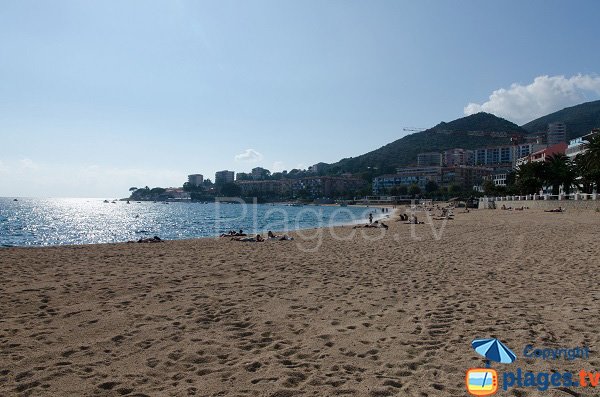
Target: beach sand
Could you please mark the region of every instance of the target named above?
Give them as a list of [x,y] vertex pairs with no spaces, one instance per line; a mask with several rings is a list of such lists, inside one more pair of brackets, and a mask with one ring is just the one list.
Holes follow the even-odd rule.
[[[514,364],[492,364],[492,368],[501,371],[600,370],[600,245],[600,214],[592,212],[545,213],[538,210],[513,211],[483,210],[458,215],[441,230],[442,221],[433,223],[441,239],[435,239],[430,224],[413,226],[394,222],[383,238],[376,239],[382,230],[354,230],[347,226],[334,229],[343,240],[333,238],[327,230],[305,231],[325,234],[321,247],[311,252],[318,242],[305,240],[244,243],[213,239],[176,241],[154,244],[118,244],[40,248],[12,248],[0,250],[0,395],[44,396],[390,396],[465,396],[465,370],[484,365],[484,360],[469,345],[474,338],[498,337],[519,357]],[[590,346],[590,358],[570,361],[523,358],[523,347],[528,344],[544,348]],[[544,391],[523,387],[499,393],[503,395],[541,396],[596,395],[589,389],[573,387]]]

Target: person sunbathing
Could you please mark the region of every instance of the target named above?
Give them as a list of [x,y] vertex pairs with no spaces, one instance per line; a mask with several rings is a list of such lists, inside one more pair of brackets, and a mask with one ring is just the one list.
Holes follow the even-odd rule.
[[554,212],[552,213],[560,212],[564,212],[564,210],[559,205],[559,207],[554,209],[548,210],[544,210],[544,212]]
[[239,236],[233,237],[231,239],[232,241],[249,242],[263,242],[265,241],[263,237],[259,234],[257,234],[256,237],[243,237]]
[[413,215],[410,221],[406,222],[403,223],[407,224],[423,224],[426,222],[419,222],[417,216]]

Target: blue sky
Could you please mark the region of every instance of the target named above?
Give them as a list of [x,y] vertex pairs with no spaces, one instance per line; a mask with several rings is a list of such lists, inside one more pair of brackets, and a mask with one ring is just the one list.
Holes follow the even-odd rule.
[[405,135],[404,127],[427,127],[481,110],[493,112],[520,124],[563,107],[599,98],[600,90],[597,18],[600,13],[600,2],[594,1],[240,1],[0,1],[0,196],[123,197],[130,186],[181,186],[189,173],[201,173],[212,179],[216,170],[248,171],[258,165],[274,170],[303,168],[320,161],[331,162],[370,151]]

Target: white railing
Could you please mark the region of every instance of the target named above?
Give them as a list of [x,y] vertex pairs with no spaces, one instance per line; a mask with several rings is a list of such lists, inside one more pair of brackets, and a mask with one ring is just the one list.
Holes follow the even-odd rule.
[[578,200],[576,201],[585,200],[600,200],[600,194],[596,193],[591,194],[579,193],[575,193],[573,194],[561,194],[557,195],[545,194],[540,195],[536,194],[530,195],[516,195],[512,196],[492,197],[483,197],[479,198],[479,201],[519,201],[542,200]]

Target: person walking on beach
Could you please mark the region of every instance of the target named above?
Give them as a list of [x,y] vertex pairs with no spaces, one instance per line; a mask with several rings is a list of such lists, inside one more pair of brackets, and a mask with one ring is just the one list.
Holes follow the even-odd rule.
[[369,213],[369,223],[371,224],[373,221],[373,214],[371,213]]

